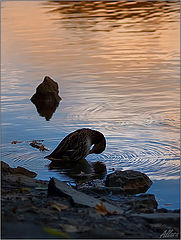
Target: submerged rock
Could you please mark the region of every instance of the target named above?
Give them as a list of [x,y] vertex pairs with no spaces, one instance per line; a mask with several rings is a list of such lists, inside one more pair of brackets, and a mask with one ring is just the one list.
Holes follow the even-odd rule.
[[108,187],[119,187],[127,193],[131,194],[144,193],[149,189],[152,184],[152,182],[147,175],[138,171],[128,170],[124,171],[115,171],[115,172],[108,175],[106,179],[105,184]]
[[59,93],[58,84],[52,79],[50,77],[46,76],[44,79],[44,80],[36,89],[36,93],[32,96],[31,100],[35,105],[40,116],[45,117],[47,121],[48,120],[50,119],[58,106],[61,99],[62,98],[58,95]]

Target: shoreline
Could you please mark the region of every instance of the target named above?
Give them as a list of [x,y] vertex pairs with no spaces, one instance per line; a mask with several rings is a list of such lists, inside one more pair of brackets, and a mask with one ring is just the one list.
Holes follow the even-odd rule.
[[[37,174],[22,168],[12,168],[1,161],[2,179],[2,239],[19,238],[64,238],[62,239],[70,238],[77,239],[81,238],[100,239],[117,239],[152,238],[156,239],[163,238],[168,238],[179,239],[180,235],[179,231],[180,225],[180,210],[169,210],[165,208],[158,209],[156,200],[154,194],[139,194],[139,196],[122,196],[114,194],[111,199],[110,194],[96,190],[93,191],[88,188],[80,189],[72,189],[79,195],[83,194],[87,196],[103,203],[103,207],[91,207],[87,206],[87,200],[79,204],[64,194],[53,195],[49,195],[50,181],[38,180],[34,178]],[[109,205],[120,209],[120,213],[116,213],[105,208]],[[68,186],[70,190],[73,188]]]

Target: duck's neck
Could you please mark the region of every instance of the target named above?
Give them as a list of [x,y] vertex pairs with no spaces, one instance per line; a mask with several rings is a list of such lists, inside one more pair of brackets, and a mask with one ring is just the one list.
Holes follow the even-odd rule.
[[91,143],[95,145],[93,146],[92,150],[90,150],[89,154],[93,153],[97,153],[98,154],[104,151],[106,146],[106,142],[105,138],[103,134],[95,130],[92,130],[90,138],[91,138]]
[[90,131],[89,136],[91,140],[92,144],[96,144],[99,143],[103,138],[104,140],[104,138],[103,134],[95,130],[91,130],[91,133]]

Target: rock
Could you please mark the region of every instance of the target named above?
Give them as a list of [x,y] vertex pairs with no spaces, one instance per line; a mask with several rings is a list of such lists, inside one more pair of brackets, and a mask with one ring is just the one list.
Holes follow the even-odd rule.
[[154,195],[152,194],[142,194],[138,196],[136,196],[135,205],[134,203],[135,207],[142,208],[157,209],[158,205],[157,201],[156,200]]
[[33,178],[37,176],[37,173],[36,173],[32,171],[30,171],[22,167],[18,166],[18,167],[14,169],[14,174],[21,174],[26,176],[29,177]]
[[11,168],[8,164],[3,162],[2,160],[1,162],[1,166],[2,174],[6,174],[4,175],[11,174],[19,174],[24,175],[28,177],[33,178],[37,176],[37,174],[35,172],[31,171],[28,170],[24,168],[19,166],[16,168]]
[[[48,191],[48,196],[55,195],[64,196],[68,198],[72,201],[73,205],[77,205],[79,206],[81,205],[90,207],[94,207],[101,204],[101,201],[91,196],[84,193],[78,191],[74,189],[65,183],[56,179],[57,178],[51,178],[50,182],[49,180]],[[116,212],[120,214],[124,213],[123,212],[120,208],[114,205],[104,202],[104,205],[108,211],[112,212]]]
[[[58,96],[59,91],[58,89],[58,85],[54,80],[47,76],[46,75],[42,83],[36,88],[36,92],[35,94],[45,95],[49,93],[53,94],[58,102],[59,101],[62,99]],[[32,98],[36,97],[34,96],[34,94]]]
[[13,173],[13,169],[6,163],[2,161],[1,162],[1,169],[2,175],[11,174]]
[[160,213],[167,213],[168,211],[168,210],[164,208],[157,209],[157,212]]
[[130,196],[126,199],[122,201],[125,205],[130,205],[131,209],[131,212],[143,213],[153,213],[155,208],[156,210],[158,206],[158,204],[156,200],[154,195],[152,194],[142,194],[138,196]]
[[113,173],[109,174],[106,178],[105,185],[108,187],[121,187],[125,192],[130,194],[145,193],[149,188],[152,184],[152,182],[147,175],[138,171],[128,170],[124,171],[116,171]]
[[31,100],[35,105],[40,116],[45,117],[47,121],[48,120],[50,119],[58,106],[61,99],[62,98],[58,95],[59,91],[58,88],[58,84],[53,80],[49,77],[47,75],[44,79],[44,80],[36,89],[36,93],[32,96]]
[[92,162],[92,164],[95,174],[105,174],[107,171],[106,166],[103,162],[99,161],[95,162]]
[[97,186],[88,186],[90,187],[84,186],[79,186],[79,190],[83,191],[87,193],[92,193],[90,192],[101,195],[116,194],[126,195],[124,190],[122,188],[118,187],[113,187]]
[[133,217],[139,217],[143,218],[149,222],[152,223],[156,223],[169,224],[169,225],[178,227],[180,224],[180,214],[178,213],[159,213],[155,212],[157,213],[145,214],[147,213],[135,214],[130,215]]
[[32,187],[37,188],[38,191],[42,191],[44,188],[44,191],[48,189],[48,183],[46,181],[34,179],[35,178],[28,177],[24,175],[20,174],[8,174],[6,175],[2,175],[2,177],[3,181],[8,183],[14,186],[18,186],[18,187],[22,185],[23,186],[28,187]]

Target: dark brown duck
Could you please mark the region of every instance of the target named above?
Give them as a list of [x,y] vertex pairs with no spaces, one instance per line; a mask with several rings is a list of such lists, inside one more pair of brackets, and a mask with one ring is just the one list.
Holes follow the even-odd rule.
[[103,134],[98,131],[89,129],[88,128],[84,128],[75,131],[71,133],[64,138],[53,152],[49,155],[45,157],[53,161],[62,161],[60,160],[67,161],[78,161],[84,158],[89,154],[93,153],[98,154],[102,153],[105,149],[106,145],[106,140]]

